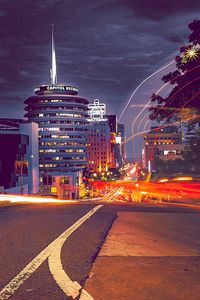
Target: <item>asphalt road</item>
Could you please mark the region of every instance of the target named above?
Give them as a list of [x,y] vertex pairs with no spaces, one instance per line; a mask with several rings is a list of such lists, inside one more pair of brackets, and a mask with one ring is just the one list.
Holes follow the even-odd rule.
[[[181,213],[188,214],[187,222],[191,232],[196,230],[196,225],[193,221],[193,217],[200,213],[200,211],[188,208],[164,205],[138,204],[105,204],[95,212],[91,211],[99,204],[32,204],[0,205],[0,288],[1,290],[14,278],[44,249],[62,233],[70,227],[78,220],[90,211],[92,215],[85,220],[82,225],[72,232],[64,242],[61,251],[61,260],[64,271],[72,281],[78,282],[80,286],[84,286],[88,275],[94,261],[116,217],[118,212],[137,212],[146,213],[154,223],[153,228],[160,226],[154,219],[154,213]],[[34,266],[32,266],[32,272],[19,288],[16,288],[20,281],[19,277],[9,288],[10,289],[0,296],[0,300],[7,299],[25,300],[30,299],[39,300],[70,299],[57,283],[50,269],[48,258],[48,253],[46,259],[34,270]],[[62,281],[62,272],[56,275],[58,280]],[[169,240],[171,238],[167,235],[168,225],[163,231]],[[143,214],[143,221],[145,224],[145,214]],[[49,253],[55,249],[50,247]]]

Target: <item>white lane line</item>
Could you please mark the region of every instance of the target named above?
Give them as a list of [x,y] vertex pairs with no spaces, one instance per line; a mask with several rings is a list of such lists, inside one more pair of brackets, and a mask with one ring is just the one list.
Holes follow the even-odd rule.
[[[104,205],[99,205],[92,210],[88,212],[88,214],[84,216],[84,217],[80,219],[71,227],[69,231],[64,233],[62,237],[62,234],[58,240],[57,238],[54,243],[54,247],[52,252],[48,259],[49,267],[51,273],[53,277],[59,286],[64,292],[66,295],[71,296],[74,300],[80,293],[81,288],[82,290],[81,284],[80,286],[78,282],[73,282],[67,275],[64,270],[62,266],[61,259],[61,249],[67,237],[83,223],[87,219],[93,214],[101,207]],[[86,299],[94,299],[85,291],[83,293],[89,297]]]
[[[0,300],[4,300],[9,298],[37,269],[47,258],[51,256],[52,252],[54,255],[54,247],[58,247],[58,244],[62,246],[68,237],[79,227],[88,219],[99,209],[104,205],[98,205],[86,214],[65,231],[36,256],[26,267],[7,284],[0,292]],[[59,275],[60,276],[55,275],[55,270],[53,265],[53,273],[56,279],[56,283],[57,282],[61,287],[60,282],[65,282],[65,284],[71,283],[73,285],[68,287],[70,288],[65,288],[69,294],[74,294],[74,287],[81,289],[81,285],[80,287],[70,280],[71,279],[65,274],[64,276],[62,265],[60,261],[59,263],[63,271],[61,274],[58,268]],[[58,257],[56,257],[56,262],[58,262]],[[51,272],[52,270],[52,263],[51,265]],[[58,277],[59,277],[59,281],[57,281]],[[68,277],[66,281],[66,276]],[[55,262],[55,259],[52,260]],[[60,250],[61,252],[61,247]]]

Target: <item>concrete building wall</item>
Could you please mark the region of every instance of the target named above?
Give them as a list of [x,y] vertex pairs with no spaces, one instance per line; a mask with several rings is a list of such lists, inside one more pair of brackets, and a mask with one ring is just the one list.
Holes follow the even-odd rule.
[[37,124],[32,122],[33,123],[28,123],[22,124],[21,123],[19,128],[20,132],[29,136],[29,144],[27,148],[26,158],[28,162],[28,177],[27,179],[28,183],[28,190],[29,194],[38,193],[39,191],[39,159],[38,138],[38,126]]
[[23,184],[23,186],[22,187],[18,185],[18,186],[7,189],[3,189],[5,190],[3,192],[7,194],[13,194],[13,195],[17,194],[21,194],[21,187],[23,190],[23,195],[28,195],[29,193],[29,189],[28,184]]
[[82,186],[82,171],[78,171],[74,172],[69,172],[61,174],[51,174],[52,179],[52,183],[49,187],[49,194],[52,196],[58,197],[60,199],[78,199],[82,196],[81,192]]
[[0,152],[0,185],[4,187],[4,191],[8,193],[31,194],[38,192],[39,184],[39,174],[38,151],[38,129],[37,124],[32,123],[28,123],[24,120],[16,119],[9,119],[5,118],[0,120],[0,143],[1,147]]

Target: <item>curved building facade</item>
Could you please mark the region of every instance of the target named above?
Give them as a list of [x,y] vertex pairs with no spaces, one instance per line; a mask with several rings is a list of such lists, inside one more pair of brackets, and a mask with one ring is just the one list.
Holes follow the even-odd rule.
[[86,136],[87,132],[88,100],[78,95],[78,89],[72,86],[58,85],[44,85],[34,90],[36,94],[25,100],[26,107],[25,108],[26,112],[25,117],[27,117],[29,121],[38,123],[39,129],[39,160],[40,174],[52,173],[57,174],[64,172],[72,172],[82,170],[86,164]]

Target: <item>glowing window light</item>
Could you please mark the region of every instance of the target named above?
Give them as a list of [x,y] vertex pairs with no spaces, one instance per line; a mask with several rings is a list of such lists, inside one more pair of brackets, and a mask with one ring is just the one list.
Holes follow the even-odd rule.
[[60,131],[60,128],[56,127],[51,127],[53,128],[45,128],[42,130],[49,131]]

